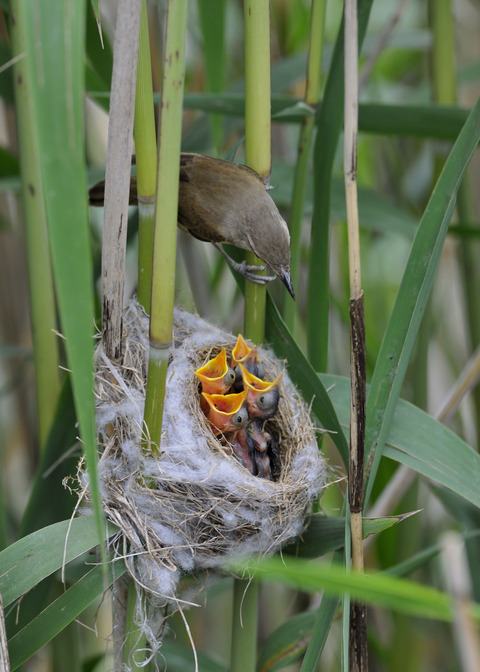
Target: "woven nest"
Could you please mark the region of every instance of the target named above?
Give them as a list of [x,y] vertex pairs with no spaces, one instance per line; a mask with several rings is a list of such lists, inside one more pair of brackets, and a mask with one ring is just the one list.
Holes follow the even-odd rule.
[[95,356],[98,436],[101,447],[100,470],[103,502],[107,517],[119,527],[128,548],[127,566],[134,579],[161,603],[178,601],[178,583],[182,575],[199,569],[218,568],[227,558],[272,553],[301,532],[312,500],[317,497],[326,480],[326,465],[316,445],[315,431],[307,408],[289,379],[283,364],[268,349],[258,348],[259,356],[270,381],[281,373],[279,406],[276,415],[265,423],[275,441],[280,458],[272,481],[253,476],[214,436],[200,406],[199,384],[193,372],[224,348],[230,353],[237,339],[194,316],[180,311],[174,313],[174,352],[169,362],[160,456],[147,456],[141,447],[148,346],[148,319],[136,302],[130,302],[124,317],[125,355],[122,367],[107,360],[100,342]]

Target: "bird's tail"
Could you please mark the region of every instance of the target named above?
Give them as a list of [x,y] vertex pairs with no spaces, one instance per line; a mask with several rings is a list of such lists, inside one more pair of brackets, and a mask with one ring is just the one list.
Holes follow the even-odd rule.
[[[94,185],[89,191],[89,204],[93,206],[100,207],[104,206],[105,188],[105,181],[104,180]],[[129,201],[129,205],[138,205],[137,192],[137,180],[135,176],[132,176],[130,182]]]

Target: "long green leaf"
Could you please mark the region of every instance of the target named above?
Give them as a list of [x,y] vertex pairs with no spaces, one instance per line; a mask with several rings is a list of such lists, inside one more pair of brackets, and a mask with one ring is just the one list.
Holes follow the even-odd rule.
[[[343,122],[344,80],[344,23],[342,19],[326,84],[322,105],[317,112],[317,120],[318,126],[313,155],[314,171],[314,207],[313,211],[307,295],[306,325],[307,329],[307,346],[309,359],[315,371],[325,371],[327,367],[329,320],[329,235],[330,209],[330,189],[334,161]],[[361,0],[358,4],[358,41],[360,51],[364,39],[373,0]]]
[[[63,563],[67,563],[98,544],[95,532],[96,524],[93,516],[86,516],[70,521],[63,521],[41,529],[21,539],[5,549],[0,554],[0,589],[5,607],[24,594],[42,580],[62,567]],[[117,529],[109,523],[103,531],[102,540],[104,540]]]
[[435,138],[445,140],[455,140],[461,131],[468,117],[469,110],[452,105],[446,106],[431,104],[427,105],[359,104],[359,130],[378,135],[399,135],[426,138]]
[[[384,454],[394,460],[410,467],[423,476],[439,483],[480,508],[480,455],[453,432],[425,412],[401,398],[397,403],[386,440],[387,444]],[[347,378],[322,373],[321,378],[325,386],[330,388],[329,393],[341,423],[347,433],[349,421],[350,384]]]
[[102,533],[102,516],[97,471],[97,456],[93,386],[93,340],[94,312],[92,266],[88,221],[87,188],[84,160],[84,140],[83,136],[85,3],[74,0],[55,0],[42,4],[38,12],[31,11],[31,2],[23,0],[29,46],[27,57],[35,74],[34,99],[52,258],[62,331],[64,335],[80,432],[86,457],[93,503],[96,516],[99,540]]
[[277,628],[268,639],[260,654],[257,665],[257,672],[273,672],[282,669],[298,660],[305,650],[310,639],[316,615],[316,611],[309,611],[296,615]]
[[[69,517],[73,511],[77,498],[69,492],[62,482],[64,478],[75,473],[75,468],[78,461],[78,454],[71,452],[71,448],[76,444],[75,412],[70,380],[67,375],[63,382],[59,396],[54,420],[43,451],[21,524],[20,536],[24,536],[41,528]],[[70,454],[65,454],[70,449]]]
[[[257,672],[272,672],[279,670],[296,661],[303,655],[312,634],[317,613],[313,610],[296,615],[282,624],[270,635],[261,651],[257,667]],[[440,544],[435,544],[414,555],[405,561],[386,570],[386,574],[392,574],[396,576],[406,576],[424,565],[441,552]],[[312,664],[305,657],[304,661],[305,669],[315,669],[319,659],[314,659]],[[477,529],[475,535],[467,533],[463,538],[467,539],[480,534]],[[334,598],[328,598],[324,595],[323,600],[333,600],[339,602]],[[332,605],[333,613],[336,607]]]
[[[299,539],[285,547],[282,553],[307,558],[319,557],[329,552],[343,548],[345,541],[345,517],[327,517],[322,514],[313,514],[310,519],[306,528]],[[363,534],[365,538],[372,534],[377,534],[395,525],[403,520],[405,516],[394,516],[383,518],[373,519],[363,518]]]
[[107,566],[107,571],[100,565],[95,567],[52,603],[35,619],[9,641],[9,650],[11,670],[15,670],[49,642],[86,609],[91,604],[102,595],[104,591],[127,570],[123,563],[112,563]]
[[[469,110],[461,107],[428,104],[420,105],[410,105],[375,103],[359,103],[359,131],[380,135],[394,135],[441,139],[454,141],[460,132],[469,114]],[[244,117],[244,95],[230,93],[217,96],[202,93],[196,94],[189,93],[185,97],[185,107],[208,112],[218,112],[228,116]],[[277,123],[299,123],[308,112],[300,99],[285,95],[272,95],[272,115]],[[317,114],[324,102],[320,102],[317,108]]]
[[[450,622],[452,618],[451,597],[433,588],[389,575],[378,573],[361,574],[353,571],[348,572],[339,565],[327,564],[292,558],[282,558],[277,556],[253,563],[233,565],[236,571],[242,568],[263,581],[279,581],[300,590],[311,591],[323,591],[328,595],[342,596],[348,594],[355,600],[377,605],[412,616],[422,617]],[[477,619],[480,615],[478,604],[473,606],[472,615]]]
[[424,213],[415,237],[395,304],[386,330],[373,375],[367,403],[366,458],[374,450],[374,456],[363,502],[367,505],[401,388],[427,301],[430,294],[443,245],[455,204],[458,188],[471,157],[480,139],[480,99],[473,109],[448,158]]
[[319,379],[291,335],[270,296],[267,294],[266,321],[266,338],[273,346],[278,357],[287,359],[289,368],[289,375],[300,390],[307,403],[312,404],[312,410],[323,427],[332,433],[331,438],[335,443],[346,465],[348,458],[348,444],[329,396]]
[[[378,135],[419,137],[454,141],[462,129],[470,110],[452,105],[446,106],[429,104],[419,105],[410,105],[375,103],[359,103],[359,131]],[[227,93],[222,95],[203,93],[186,93],[184,101],[185,108],[233,117],[244,118],[244,95],[239,93]],[[272,99],[272,116],[277,123],[298,123],[307,115],[312,113],[303,103],[301,99],[282,94],[273,94]],[[103,91],[100,79],[95,80],[92,72],[90,82],[96,86],[89,91],[90,96],[108,109],[108,93]],[[317,104],[317,117],[323,102]],[[156,102],[160,101],[157,95]]]

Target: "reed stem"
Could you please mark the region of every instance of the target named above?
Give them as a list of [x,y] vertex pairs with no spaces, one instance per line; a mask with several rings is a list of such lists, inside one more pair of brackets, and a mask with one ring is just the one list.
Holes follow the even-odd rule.
[[[271,171],[271,141],[270,82],[270,13],[269,0],[244,0],[245,66],[245,146],[246,164],[258,172],[267,184]],[[258,604],[259,584],[236,579],[234,586],[234,598],[232,626],[231,672],[253,672],[255,668],[257,640]],[[266,287],[246,281],[245,290],[245,307],[244,334],[258,344],[264,341],[265,327]],[[259,264],[260,260],[252,252],[247,252],[246,258],[247,264]]]
[[151,65],[146,0],[142,0],[135,106],[134,139],[135,143],[137,174],[137,190],[139,206],[138,274],[137,299],[149,315],[150,312],[154,225],[154,209],[157,168],[156,164],[157,158],[152,76]]
[[[270,71],[270,20],[268,0],[245,0],[244,5],[245,57],[245,152],[246,164],[252,168],[268,183],[271,171],[271,150]],[[256,343],[261,343],[264,337],[265,325],[266,287],[247,281],[245,287],[245,334]],[[249,265],[262,263],[253,252],[247,252],[246,260]]]
[[167,6],[167,24],[163,63],[162,98],[160,115],[156,197],[157,203],[161,202],[161,208],[156,208],[155,213],[150,332],[150,345],[144,419],[147,435],[143,447],[156,453],[160,449],[167,366],[171,344],[173,324],[179,175],[185,60],[185,45],[187,21],[187,0],[169,0]]
[[[344,107],[345,128],[344,135],[344,166],[348,235],[350,290],[351,356],[351,384],[350,439],[348,486],[351,536],[352,566],[356,571],[363,571],[364,564],[363,556],[362,509],[363,503],[366,390],[366,363],[365,322],[361,273],[359,227],[357,183],[356,178],[358,121],[358,29],[357,0],[345,0],[345,84]],[[349,671],[354,672],[366,671],[368,667],[366,632],[366,605],[351,602],[350,607],[349,652]]]

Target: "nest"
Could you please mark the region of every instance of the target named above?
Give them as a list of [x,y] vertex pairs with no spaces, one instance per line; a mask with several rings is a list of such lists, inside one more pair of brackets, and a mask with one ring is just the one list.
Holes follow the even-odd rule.
[[114,365],[105,355],[100,342],[95,355],[98,436],[101,447],[100,469],[103,503],[107,517],[120,528],[128,553],[126,562],[131,575],[160,604],[176,603],[179,598],[179,581],[184,574],[218,568],[229,558],[272,553],[301,532],[312,500],[317,497],[326,480],[326,465],[317,447],[314,427],[307,408],[288,377],[283,364],[267,349],[260,347],[258,353],[271,381],[281,372],[279,410],[265,425],[274,438],[280,457],[273,481],[253,476],[214,436],[200,407],[199,383],[193,372],[224,348],[230,353],[237,339],[195,316],[179,311],[174,314],[174,345],[168,367],[161,449],[159,456],[147,455],[141,445],[148,349],[148,319],[136,302],[131,302],[125,311],[124,322],[125,354],[122,366]]

